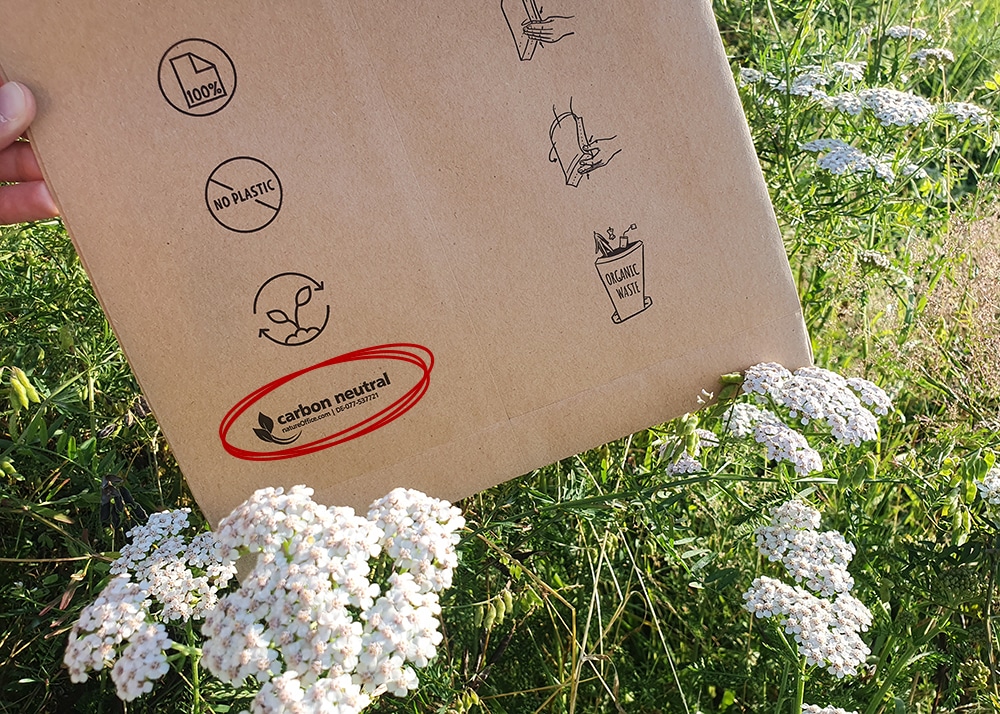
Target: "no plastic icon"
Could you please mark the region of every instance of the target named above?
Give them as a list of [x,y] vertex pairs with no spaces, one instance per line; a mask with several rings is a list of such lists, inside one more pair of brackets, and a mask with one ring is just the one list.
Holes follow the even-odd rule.
[[206,204],[212,216],[220,225],[234,232],[249,233],[261,230],[272,222],[280,210],[283,196],[281,182],[272,168],[262,161],[252,157],[242,156],[228,159],[215,168],[207,180],[205,192]]
[[227,105],[235,92],[237,79],[234,64],[228,54],[219,46],[207,40],[192,38],[175,43],[161,57],[158,73],[158,82],[162,94],[169,104],[179,111],[190,116],[206,116],[217,113]]

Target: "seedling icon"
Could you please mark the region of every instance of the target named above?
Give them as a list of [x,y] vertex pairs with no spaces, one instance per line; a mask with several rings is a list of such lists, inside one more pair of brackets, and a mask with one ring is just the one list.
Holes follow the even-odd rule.
[[282,273],[267,280],[260,288],[254,300],[253,314],[265,316],[269,325],[259,328],[258,336],[283,346],[300,346],[310,342],[320,335],[329,322],[330,306],[322,301],[324,283],[301,273]]

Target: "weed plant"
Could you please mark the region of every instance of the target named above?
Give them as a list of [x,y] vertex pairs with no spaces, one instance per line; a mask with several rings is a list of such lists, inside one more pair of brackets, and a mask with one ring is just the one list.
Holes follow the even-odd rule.
[[[997,631],[1000,513],[988,487],[1000,442],[1000,211],[995,197],[1000,97],[1000,0],[715,0],[716,13],[792,265],[818,364],[846,376],[862,376],[882,386],[895,402],[874,442],[841,445],[820,425],[799,426],[822,457],[821,469],[802,474],[786,462],[769,461],[761,445],[728,432],[726,409],[741,397],[738,384],[723,385],[702,412],[603,446],[481,493],[460,504],[467,520],[454,587],[442,596],[444,642],[416,692],[404,700],[382,696],[373,711],[517,714],[528,712],[794,712],[802,701],[861,713],[1000,711],[1000,642]],[[110,564],[125,542],[124,532],[156,511],[190,506],[201,520],[59,222],[0,229],[0,370],[10,393],[0,403],[0,712],[241,711],[254,694],[222,684],[181,656],[152,693],[124,706],[106,675],[73,686],[62,664],[68,630],[109,577]],[[871,628],[860,634],[870,652],[855,674],[840,678],[807,662],[775,619],[750,616],[743,597],[756,577],[788,577],[756,549],[755,534],[773,508],[797,497],[821,511],[823,530],[837,530],[853,547],[853,595],[872,612]]]

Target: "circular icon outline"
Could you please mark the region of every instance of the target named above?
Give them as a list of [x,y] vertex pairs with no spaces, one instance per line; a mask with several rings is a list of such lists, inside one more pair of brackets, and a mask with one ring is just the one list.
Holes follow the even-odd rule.
[[[258,315],[258,304],[265,289],[273,282],[284,277],[301,277],[310,283],[312,294],[325,291],[325,283],[303,273],[292,271],[287,271],[275,275],[269,278],[261,285],[256,294],[253,303],[253,315]],[[280,346],[290,346],[295,347],[309,344],[319,337],[325,330],[329,323],[331,311],[329,303],[325,304],[325,315],[322,325],[313,327],[319,331],[303,342],[290,343],[278,340],[271,336],[269,328],[258,328],[258,338],[264,337],[271,342]],[[298,328],[297,317],[295,323]]]
[[[169,105],[179,112],[188,116],[199,117],[211,116],[221,111],[230,103],[236,92],[238,81],[238,75],[236,71],[235,64],[229,54],[219,45],[211,41],[201,38],[192,37],[180,40],[169,47],[162,55],[158,67],[157,83],[162,95]],[[232,73],[232,89],[228,91],[228,96],[221,106],[207,112],[195,112],[177,105],[170,97],[165,89],[163,81],[164,65],[167,61],[168,56],[178,47],[189,42],[203,43],[210,46],[222,54],[228,62]]]
[[[210,214],[216,222],[227,230],[238,233],[252,233],[262,230],[271,224],[279,213],[283,204],[283,188],[280,178],[275,170],[264,161],[255,157],[247,156],[236,156],[222,162],[213,169],[206,182],[205,191],[205,202]],[[260,164],[268,170],[277,182],[278,190],[278,202],[276,207],[272,207],[274,211],[271,217],[264,223],[258,227],[250,229],[233,228],[218,217],[213,209],[209,191],[210,185],[214,182],[224,187],[226,185],[212,179],[220,169],[234,161],[250,161]]]

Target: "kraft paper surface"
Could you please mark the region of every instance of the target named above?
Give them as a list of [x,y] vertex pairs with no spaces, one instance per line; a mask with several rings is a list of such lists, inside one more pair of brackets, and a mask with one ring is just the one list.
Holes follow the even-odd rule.
[[214,523],[258,487],[308,483],[322,502],[359,507],[400,484],[452,500],[696,408],[699,392],[717,390],[718,376],[769,359],[794,367],[810,362],[809,343],[782,243],[709,3],[666,0],[615,2],[496,0],[447,6],[425,0],[300,0],[294,3],[0,0],[2,75],[29,84],[39,101],[31,139],[88,275],[196,498]]

